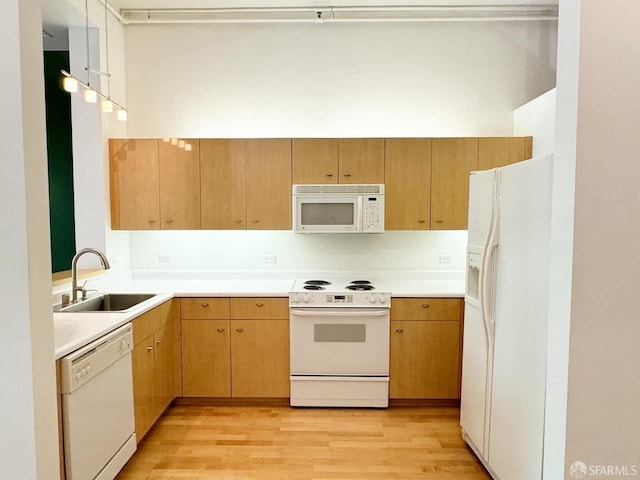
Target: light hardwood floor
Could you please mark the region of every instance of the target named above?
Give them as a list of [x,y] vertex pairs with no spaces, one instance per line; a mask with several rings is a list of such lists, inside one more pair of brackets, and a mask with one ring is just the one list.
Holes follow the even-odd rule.
[[140,445],[137,452],[115,480],[190,480],[213,479],[219,480],[324,479],[376,480],[380,479],[485,480],[490,478],[460,436],[458,408],[390,408],[385,410],[369,409],[307,409],[284,407],[219,406],[180,405],[171,407]]

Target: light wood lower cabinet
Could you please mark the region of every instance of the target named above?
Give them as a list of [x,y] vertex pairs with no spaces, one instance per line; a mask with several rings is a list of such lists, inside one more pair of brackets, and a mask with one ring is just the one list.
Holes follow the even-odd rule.
[[461,299],[403,298],[392,299],[391,309],[390,362],[390,399],[460,399],[461,339],[463,305]]
[[180,383],[180,357],[175,355],[176,351],[176,343],[179,339],[179,330],[176,337],[175,331],[178,320],[178,301],[171,300],[132,320],[134,343],[132,355],[135,429],[138,443],[142,439],[169,404],[175,397],[181,394]]
[[285,319],[232,319],[231,324],[231,363],[232,397],[289,397],[290,392],[289,371],[289,322]]
[[281,398],[289,396],[289,337],[288,302],[286,298],[185,298],[181,300],[183,382],[183,396],[188,397]]
[[230,320],[196,319],[182,319],[183,396],[187,397],[231,397],[230,342]]

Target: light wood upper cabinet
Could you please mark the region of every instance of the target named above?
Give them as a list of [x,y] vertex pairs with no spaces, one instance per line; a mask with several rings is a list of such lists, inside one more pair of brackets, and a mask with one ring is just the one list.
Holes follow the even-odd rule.
[[229,140],[200,140],[201,159],[202,229],[291,229],[291,139],[231,139]]
[[112,228],[129,230],[160,229],[160,221],[159,174],[158,159],[158,139],[112,139],[109,142],[110,152],[111,212]]
[[338,139],[292,139],[292,183],[297,184],[338,183]]
[[110,139],[110,167],[112,228],[128,230],[171,229],[200,229],[200,174],[198,140],[191,141],[192,151],[188,151],[157,139]]
[[200,141],[201,191],[201,228],[206,229],[246,229],[246,176],[245,171],[246,165],[243,146],[243,140],[223,139],[204,139]]
[[339,139],[292,139],[292,184],[321,184],[334,183],[357,184],[381,184],[385,182],[384,171],[384,139],[378,138],[361,138]]
[[440,138],[432,140],[431,230],[467,230],[468,212],[469,180],[470,172],[478,169],[478,138]]
[[264,230],[290,230],[292,222],[291,199],[291,139],[249,139],[242,141],[244,145],[244,156],[246,165],[247,199],[247,229]]
[[431,139],[395,138],[385,140],[385,230],[430,230],[431,200]]
[[339,183],[354,184],[385,184],[385,172],[384,139],[378,138],[360,138],[358,139],[339,139],[338,145],[339,149]]
[[478,170],[485,170],[504,166],[518,162],[526,159],[530,159],[532,155],[532,137],[483,137],[478,139]]
[[200,229],[200,209],[201,205],[200,192],[200,171],[199,140],[188,140],[192,147],[191,152],[167,142],[159,141],[158,145],[161,225],[161,229],[174,230]]

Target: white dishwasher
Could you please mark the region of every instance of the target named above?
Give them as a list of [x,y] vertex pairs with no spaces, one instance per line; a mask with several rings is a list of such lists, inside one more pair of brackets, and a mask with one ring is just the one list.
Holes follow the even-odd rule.
[[63,429],[66,476],[68,480],[112,480],[136,450],[136,441],[134,421],[131,353],[133,342],[131,324],[127,324],[61,359],[62,401]]

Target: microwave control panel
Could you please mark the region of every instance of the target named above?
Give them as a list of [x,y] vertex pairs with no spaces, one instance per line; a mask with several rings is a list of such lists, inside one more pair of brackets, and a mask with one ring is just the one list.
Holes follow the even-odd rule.
[[363,210],[362,212],[363,216],[362,231],[370,233],[384,232],[384,195],[364,195],[362,199]]

